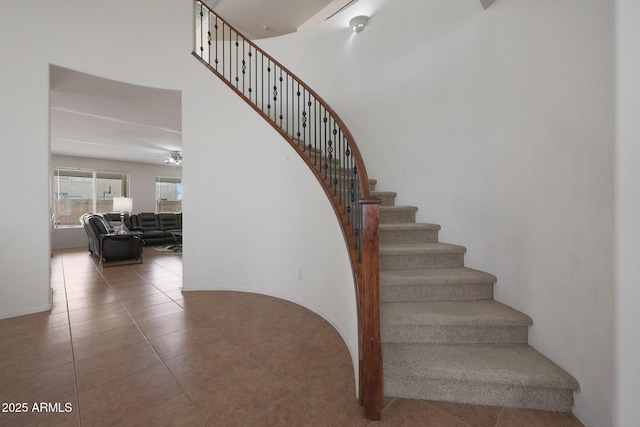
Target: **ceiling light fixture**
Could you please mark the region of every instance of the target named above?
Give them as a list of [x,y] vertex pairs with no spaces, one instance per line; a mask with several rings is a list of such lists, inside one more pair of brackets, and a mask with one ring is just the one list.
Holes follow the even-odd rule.
[[349,25],[353,32],[359,33],[360,32],[364,29],[367,24],[369,17],[368,17],[364,15],[360,15],[353,18],[349,21]]
[[179,151],[171,151],[169,157],[167,157],[164,161],[165,164],[169,164],[180,165],[182,162],[182,153]]

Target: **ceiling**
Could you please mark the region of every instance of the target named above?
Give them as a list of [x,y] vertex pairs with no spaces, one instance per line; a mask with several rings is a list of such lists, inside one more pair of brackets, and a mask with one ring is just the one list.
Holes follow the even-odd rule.
[[[181,151],[181,92],[133,85],[110,80],[51,65],[50,74],[51,154],[163,164],[170,151]],[[358,0],[205,0],[213,9],[250,38],[266,38],[293,32],[298,28],[314,22],[320,22]]]
[[294,32],[301,26],[326,8],[332,9],[325,18],[356,1],[342,0],[204,0],[203,2],[210,6],[214,11],[231,24],[238,30],[250,39],[256,39],[267,38]]
[[118,82],[51,65],[50,72],[50,118],[51,150],[52,154],[163,164],[170,151],[181,150],[181,93],[176,91],[151,88]]

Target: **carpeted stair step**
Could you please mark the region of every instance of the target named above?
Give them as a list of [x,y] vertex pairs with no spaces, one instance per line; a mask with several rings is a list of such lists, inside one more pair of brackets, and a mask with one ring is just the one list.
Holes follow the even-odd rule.
[[396,192],[384,191],[372,191],[372,196],[379,198],[383,201],[382,202],[381,206],[394,206],[395,204],[395,198],[398,194]]
[[380,308],[381,330],[381,338],[383,342],[408,343],[439,343],[462,344],[482,343],[505,344],[526,344],[528,337],[528,327],[533,323],[530,317],[503,304],[490,300],[472,301],[408,302],[383,303]]
[[418,209],[417,207],[411,206],[380,206],[379,210],[380,220],[380,224],[387,223],[415,223],[415,215]]
[[573,392],[579,389],[577,381],[565,371],[528,345],[498,345],[486,344],[464,345],[414,344],[383,344],[384,373],[384,388],[386,396],[429,400],[434,400],[485,405],[526,408],[550,411],[571,412]]
[[464,267],[458,268],[438,268],[380,271],[380,297],[382,302],[396,302],[471,300],[493,299],[493,284],[497,281],[493,275]]
[[438,233],[441,227],[437,224],[417,223],[398,223],[380,224],[379,228],[380,244],[413,243],[433,243],[438,241]]
[[413,244],[388,244],[380,245],[379,267],[381,271],[386,270],[436,268],[461,267],[464,266],[464,254],[467,249],[461,246],[442,243],[415,243]]

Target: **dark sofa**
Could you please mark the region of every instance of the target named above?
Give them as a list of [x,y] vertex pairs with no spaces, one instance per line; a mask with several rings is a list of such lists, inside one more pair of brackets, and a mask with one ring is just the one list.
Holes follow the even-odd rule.
[[182,232],[182,214],[170,213],[162,213],[158,214],[152,213],[141,213],[130,216],[131,227],[129,229],[133,231],[141,231],[144,246],[160,245],[181,244],[181,235],[172,234],[172,232]]
[[[172,232],[182,232],[182,213],[140,213],[131,215],[124,213],[124,223],[127,229],[131,231],[137,231],[142,233],[141,238],[144,246],[172,245],[181,243],[181,235],[172,234]],[[109,225],[112,231],[121,225],[121,213],[102,213],[101,215]]]
[[[123,234],[119,234],[115,233],[106,217],[100,214],[93,214],[89,213],[82,216],[80,220],[88,237],[88,250],[99,258],[101,267],[112,262],[142,263],[142,241],[139,235]],[[118,217],[118,225],[121,220]]]

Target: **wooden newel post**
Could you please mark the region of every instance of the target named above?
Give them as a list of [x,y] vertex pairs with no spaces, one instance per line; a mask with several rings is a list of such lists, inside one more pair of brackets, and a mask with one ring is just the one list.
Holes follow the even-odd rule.
[[379,207],[381,200],[374,197],[370,197],[360,200],[363,214],[362,235],[362,285],[360,295],[361,338],[360,393],[365,418],[372,420],[381,420],[383,393],[383,379],[382,352],[380,334],[380,297],[379,274]]

